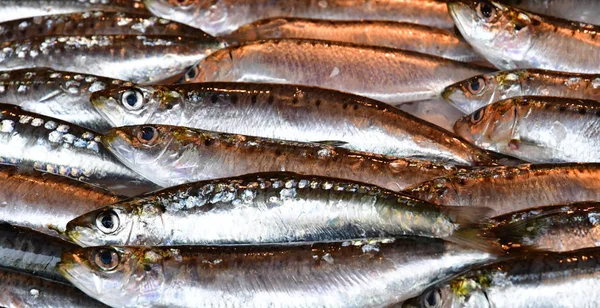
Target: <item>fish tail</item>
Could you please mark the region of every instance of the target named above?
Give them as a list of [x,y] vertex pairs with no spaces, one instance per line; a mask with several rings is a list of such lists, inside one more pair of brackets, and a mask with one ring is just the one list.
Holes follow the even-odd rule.
[[446,216],[448,216],[452,222],[461,226],[461,227],[465,227],[474,225],[478,225],[484,221],[489,218],[494,214],[494,210],[490,208],[486,207],[468,206],[447,206],[442,210]]
[[465,228],[461,228],[456,230],[452,235],[444,239],[461,246],[472,248],[480,251],[487,252],[494,255],[505,255],[506,253],[498,242],[498,239],[492,234],[485,232],[485,229],[476,227],[469,227]]
[[507,254],[523,254],[540,252],[541,250],[536,244],[524,244],[524,238],[527,233],[528,223],[525,219],[520,221],[505,224],[488,229],[487,233],[498,239],[498,243]]

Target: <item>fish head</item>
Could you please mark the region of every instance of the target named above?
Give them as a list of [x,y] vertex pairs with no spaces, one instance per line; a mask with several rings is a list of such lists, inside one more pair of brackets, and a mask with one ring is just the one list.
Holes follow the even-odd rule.
[[409,299],[403,303],[403,307],[436,308],[480,307],[483,308],[489,308],[490,306],[486,295],[483,288],[489,285],[489,280],[484,274],[473,278],[461,276],[432,287],[426,290],[417,297]]
[[[465,307],[460,305],[458,299],[454,293],[450,285],[441,285],[439,286],[435,286],[428,289],[418,296],[413,298],[409,299],[403,303],[402,308],[444,308]],[[478,306],[472,306],[475,307],[480,307]]]
[[498,151],[497,145],[508,143],[513,137],[518,118],[518,106],[515,102],[515,99],[506,99],[479,109],[471,114],[460,119],[454,124],[454,131],[466,140],[484,148]]
[[203,82],[220,81],[224,82],[229,81],[239,81],[234,78],[233,70],[234,68],[233,56],[227,47],[217,51],[203,59],[196,65],[189,69],[178,83],[196,83]]
[[442,94],[443,98],[452,105],[464,113],[469,114],[484,106],[491,104],[496,96],[496,88],[497,84],[494,72],[493,74],[480,75],[464,80],[446,87]]
[[163,92],[161,87],[155,86],[127,86],[123,87],[112,88],[95,92],[90,96],[90,100],[95,109],[108,121],[115,127],[130,125],[139,125],[147,123],[160,104],[161,96]]
[[232,30],[227,27],[228,22],[227,18],[229,14],[227,1],[203,0],[144,0],[144,4],[154,15],[189,25],[200,29],[213,35],[219,35]]
[[496,66],[503,69],[512,69],[518,67],[517,62],[525,59],[527,52],[531,48],[532,42],[534,18],[537,17],[524,12],[490,1],[463,1],[448,2],[449,11],[456,25],[461,33],[472,46],[489,61]]

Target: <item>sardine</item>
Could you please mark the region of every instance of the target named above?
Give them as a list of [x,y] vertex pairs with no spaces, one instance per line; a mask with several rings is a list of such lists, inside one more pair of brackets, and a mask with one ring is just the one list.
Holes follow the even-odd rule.
[[492,72],[489,68],[474,65],[415,52],[381,47],[359,46],[336,42],[305,40],[283,39],[251,42],[238,46],[233,46],[222,49],[207,57],[186,74],[184,82],[233,81],[244,81],[270,83],[287,83],[323,87],[352,93],[368,97],[392,104],[437,98],[447,85],[483,73]]
[[181,74],[208,54],[223,46],[221,42],[214,38],[207,36],[203,38],[189,38],[174,36],[152,36],[119,35],[115,36],[56,36],[38,37],[26,40],[0,43],[0,70],[7,70],[46,67],[57,70],[86,74],[91,74],[139,83],[153,83],[162,81]]
[[531,13],[489,1],[473,1],[463,0],[448,3],[449,10],[459,30],[467,41],[483,56],[491,63],[501,69],[537,68],[569,72],[586,73],[600,73],[596,60],[600,55],[600,27]]
[[299,39],[310,39],[343,42],[359,45],[377,46],[409,50],[433,55],[458,61],[468,62],[483,61],[482,57],[477,54],[467,42],[454,32],[447,30],[418,24],[389,21],[345,21],[287,18],[275,18],[258,21],[242,27],[224,38],[230,42],[245,42],[257,40],[294,38]]
[[570,20],[599,25],[600,23],[600,2],[593,0],[501,0],[500,3],[512,6],[540,14],[553,16]]
[[404,190],[404,193],[435,204],[458,206],[479,206],[488,207],[496,211],[497,215],[519,211],[533,207],[587,201],[600,201],[600,164],[559,164],[555,165],[523,165],[515,167],[492,167],[469,171],[462,171],[452,175],[438,178],[418,184]]
[[488,150],[519,158],[526,161],[543,163],[558,162],[600,162],[600,133],[598,129],[600,122],[600,103],[596,101],[549,97],[532,96],[528,97],[517,97],[497,102],[480,109],[468,116],[464,117],[455,124],[454,129],[457,134],[476,145]]
[[438,239],[414,238],[403,238],[391,243],[365,242],[348,242],[307,246],[183,247],[148,248],[124,247],[106,248],[100,247],[80,249],[64,254],[59,269],[72,283],[91,296],[113,307],[222,307],[383,307],[416,295],[435,282],[474,265],[492,261],[495,257],[487,253],[461,248]]
[[232,32],[241,26],[258,20],[273,17],[294,17],[330,20],[386,20],[417,23],[447,29],[452,28],[454,25],[448,13],[445,1],[439,0],[384,0],[375,2],[360,0],[292,0],[284,1],[262,0],[218,0],[210,2],[196,0],[184,1],[162,0],[145,0],[145,4],[150,11],[157,16],[177,21],[203,30],[213,35],[220,35]]
[[519,96],[550,96],[596,100],[600,100],[600,75],[594,74],[587,74],[571,73],[534,69],[523,69],[497,72],[476,76],[449,86],[443,91],[442,96],[451,104],[468,115],[481,108],[498,101]]
[[[72,124],[55,119],[24,111],[20,108],[12,105],[0,104],[0,164],[19,166],[25,172],[29,170],[37,170],[60,175],[105,188],[114,193],[125,196],[134,196],[155,189],[154,185],[126,167],[110,154],[100,142],[100,135]],[[68,192],[63,198],[72,198]]]
[[460,170],[459,166],[442,163],[387,156],[354,151],[321,144],[296,142],[214,132],[175,126],[153,125],[116,127],[101,139],[103,143],[121,162],[160,186],[165,187],[209,179],[238,176],[249,173],[285,171],[359,181],[396,191],[431,178],[450,174]]
[[170,86],[133,86],[116,87],[97,92],[91,96],[92,105],[114,126],[157,124],[183,126],[221,132],[304,142],[321,141],[339,141],[340,145],[349,149],[401,157],[412,157],[440,161],[450,161],[467,165],[492,163],[498,156],[483,151],[452,134],[384,103],[351,94],[313,87],[273,84],[227,83],[205,83]]

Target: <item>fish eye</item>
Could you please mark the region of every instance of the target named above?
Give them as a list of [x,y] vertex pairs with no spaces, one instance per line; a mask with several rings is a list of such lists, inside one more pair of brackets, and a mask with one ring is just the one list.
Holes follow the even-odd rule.
[[119,255],[115,250],[111,249],[100,249],[95,252],[94,259],[95,264],[103,270],[108,271],[115,269],[119,263]]
[[477,11],[480,16],[489,22],[493,20],[496,16],[496,9],[493,4],[490,3],[486,1],[482,1],[484,2],[479,3],[477,7]]
[[188,81],[195,79],[198,75],[198,68],[196,67],[194,67],[192,68],[186,72],[185,76],[185,80]]
[[484,115],[484,108],[482,108],[474,112],[471,116],[471,123],[475,124],[482,120]]
[[486,83],[484,79],[480,77],[476,77],[469,81],[468,86],[468,91],[472,94],[476,95],[480,93],[485,89]]
[[422,298],[422,305],[420,306],[427,308],[431,308],[440,307],[442,300],[441,291],[438,289],[434,289],[436,290],[431,290],[424,294]]
[[146,144],[150,144],[154,142],[158,137],[158,133],[156,129],[156,128],[149,126],[143,126],[137,134],[137,137],[140,142]]
[[119,226],[120,221],[118,215],[114,211],[110,210],[109,211],[101,212],[96,218],[96,225],[99,230],[106,234],[112,233],[116,231]]
[[169,3],[175,6],[187,6],[193,3],[195,1],[193,0],[168,0]]
[[142,93],[140,91],[136,90],[127,90],[121,94],[121,102],[124,107],[129,110],[137,110],[141,108],[144,102],[144,98]]

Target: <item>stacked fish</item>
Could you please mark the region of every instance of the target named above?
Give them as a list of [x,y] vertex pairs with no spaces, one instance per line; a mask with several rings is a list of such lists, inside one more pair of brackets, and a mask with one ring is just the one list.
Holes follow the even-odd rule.
[[285,0],[128,0],[0,0],[0,306],[5,307],[473,307],[600,307],[600,172],[600,68],[597,64],[600,2],[563,0],[481,1],[407,0]]

